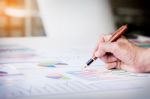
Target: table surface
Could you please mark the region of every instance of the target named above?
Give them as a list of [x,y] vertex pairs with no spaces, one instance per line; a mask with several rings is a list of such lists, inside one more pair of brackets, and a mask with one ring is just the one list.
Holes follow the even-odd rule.
[[[141,83],[140,84],[145,87],[146,87],[146,89],[140,90],[130,90],[110,91],[98,92],[100,91],[87,93],[86,92],[78,93],[79,94],[75,93],[69,94],[71,93],[64,95],[57,95],[53,96],[49,95],[40,95],[30,96],[24,97],[26,96],[18,97],[12,97],[9,99],[34,99],[32,98],[39,99],[51,99],[49,98],[58,99],[67,99],[65,98],[72,99],[80,99],[84,98],[89,99],[101,99],[99,98],[108,99],[113,99],[117,98],[128,99],[141,99],[141,98],[145,99],[149,99],[150,97],[149,93],[150,91],[150,82],[149,78],[147,79],[143,79],[146,81],[141,81]],[[40,51],[50,50],[50,52],[55,53],[57,55],[59,53],[66,53],[68,51],[73,50],[75,51],[71,53],[75,53],[74,52],[78,55],[82,54],[86,54],[90,56],[93,48],[93,46],[71,46],[57,45],[47,38],[45,37],[31,37],[29,38],[1,38],[0,41],[0,45],[11,44],[17,44],[30,47],[30,48],[39,49],[40,49]],[[142,78],[141,80],[143,80]],[[91,86],[90,84],[89,86]]]

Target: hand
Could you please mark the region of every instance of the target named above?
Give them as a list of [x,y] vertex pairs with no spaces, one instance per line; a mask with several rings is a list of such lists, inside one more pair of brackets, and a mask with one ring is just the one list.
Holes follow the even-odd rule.
[[[117,69],[121,69],[133,72],[150,72],[150,62],[148,62],[150,58],[150,50],[148,49],[139,47],[133,44],[123,37],[119,39],[115,42],[113,42],[109,43],[108,40],[109,40],[111,36],[109,35],[107,36],[101,37],[97,46],[93,54],[93,58],[95,56],[99,58],[106,63],[106,65],[108,69],[112,69],[116,68]],[[144,58],[145,56],[146,54],[146,58]],[[146,63],[143,63],[144,62]]]

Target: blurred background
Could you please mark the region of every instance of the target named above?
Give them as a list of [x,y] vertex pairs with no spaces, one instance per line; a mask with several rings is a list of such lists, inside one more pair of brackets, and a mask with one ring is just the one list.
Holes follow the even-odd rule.
[[44,31],[43,27],[39,13],[38,7],[37,5],[37,1],[35,0],[0,0],[0,37],[18,37],[35,36],[44,36]]
[[[40,36],[46,36],[45,30],[42,22],[41,17],[39,13],[39,8],[37,2],[37,0],[0,0],[0,37],[21,37]],[[141,35],[150,36],[150,4],[148,0],[110,0],[111,8],[114,17],[115,23],[115,27],[117,28],[121,26],[123,24],[128,24],[130,28],[129,29],[127,34],[125,35],[129,38],[136,38],[137,35]]]

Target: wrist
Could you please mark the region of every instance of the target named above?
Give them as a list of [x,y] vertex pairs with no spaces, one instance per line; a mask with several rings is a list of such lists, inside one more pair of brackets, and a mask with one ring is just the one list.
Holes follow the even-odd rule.
[[136,70],[138,71],[136,72],[150,72],[150,60],[149,62],[150,56],[150,48],[147,48],[137,47],[136,57],[135,61],[136,59],[135,64],[136,65],[134,65]]

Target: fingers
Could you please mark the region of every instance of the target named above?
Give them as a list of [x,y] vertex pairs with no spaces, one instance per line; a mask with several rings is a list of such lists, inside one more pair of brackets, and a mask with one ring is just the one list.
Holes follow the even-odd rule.
[[109,69],[122,69],[121,66],[121,61],[114,61],[116,62],[107,63],[106,68]]
[[104,56],[100,58],[100,59],[106,63],[111,63],[117,61],[118,59],[112,55],[104,55]]
[[[98,48],[98,50],[94,53],[94,57],[95,56],[99,58],[105,55],[106,52],[101,48],[103,47]],[[101,46],[103,46],[103,43],[101,43]]]
[[114,62],[108,63],[106,64],[106,68],[110,70],[111,69],[121,69],[126,71],[135,72],[142,72],[140,71],[136,68],[132,66],[124,64],[120,61],[116,61]]
[[101,43],[101,44],[97,50],[94,55],[95,55],[95,56],[100,58],[101,57],[107,53],[112,53],[113,55],[116,51],[117,53],[117,50],[119,50],[115,43]]
[[129,44],[129,42],[126,38],[125,40],[125,37],[121,37],[123,38],[119,38],[117,41],[113,42],[105,42],[105,44],[103,44],[103,47],[106,52],[112,52],[112,53],[120,48],[124,47],[125,45]]
[[107,63],[106,68],[109,69],[113,69],[117,67],[117,62],[113,62],[111,63]]
[[116,49],[115,48],[115,44],[110,44],[112,43],[108,44],[107,45],[107,40],[108,42],[111,37],[111,35],[108,35],[100,38],[98,43],[93,53],[93,57],[97,56],[95,57],[101,57],[102,56],[107,52],[111,52],[112,50],[111,51],[111,46],[113,46],[114,48],[112,49]]
[[100,44],[105,41],[104,38],[105,37],[101,37],[99,40],[97,45],[95,49],[94,48],[93,57],[95,57],[95,54],[99,48]]
[[93,56],[97,55],[95,56],[100,57],[100,55],[103,55],[103,53],[109,52],[114,54],[120,52],[120,50],[119,49],[127,44],[128,44],[128,40],[123,37],[118,39],[117,42],[110,42],[112,43],[108,42],[112,35],[106,35],[108,36],[104,36],[100,38],[98,43],[93,53]]
[[[93,53],[93,57],[95,57],[95,52],[99,56],[98,54],[99,54],[97,51],[99,50],[99,48],[101,48],[102,45],[102,43],[107,42],[110,39],[111,35],[104,36],[100,37],[99,41],[98,41],[98,43]],[[96,52],[97,52],[97,53]]]

